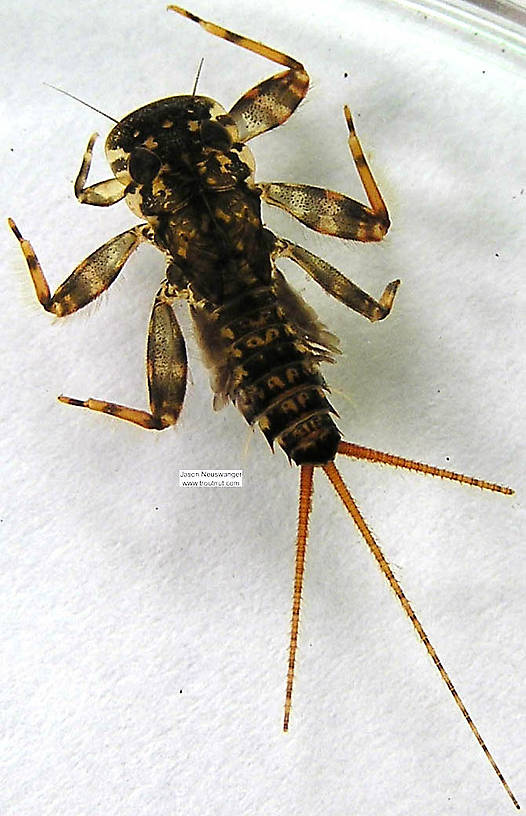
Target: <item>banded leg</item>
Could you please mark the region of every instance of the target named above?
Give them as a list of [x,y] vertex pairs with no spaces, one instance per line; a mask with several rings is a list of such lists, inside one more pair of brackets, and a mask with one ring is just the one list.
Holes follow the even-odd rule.
[[386,287],[379,300],[376,300],[348,279],[327,262],[307,250],[284,239],[274,238],[273,258],[288,258],[294,261],[328,293],[347,306],[373,322],[384,319],[390,312],[400,281],[396,280],[389,283]]
[[187,378],[187,361],[185,343],[181,330],[171,305],[177,296],[165,283],[155,298],[149,325],[147,355],[147,373],[149,393],[150,412],[125,406],[111,402],[91,398],[84,400],[62,396],[58,397],[61,402],[108,414],[133,423],[147,429],[162,430],[176,423],[183,405]]
[[263,199],[269,204],[281,208],[313,230],[338,237],[366,242],[379,241],[385,236],[390,224],[387,208],[365,158],[353,124],[349,108],[345,105],[344,112],[349,133],[348,142],[353,159],[369,201],[370,207],[366,206],[340,193],[325,189],[307,185],[283,183],[257,183]]
[[110,206],[124,198],[126,194],[126,188],[117,178],[113,178],[102,181],[88,187],[85,186],[91,165],[93,150],[98,134],[94,133],[89,139],[88,144],[84,153],[82,163],[74,185],[74,189],[75,195],[79,202],[96,206]]
[[302,64],[285,54],[256,41],[234,33],[214,23],[207,21],[176,5],[170,5],[168,8],[201,25],[207,32],[260,55],[274,62],[287,67],[286,71],[278,73],[247,91],[234,105],[229,112],[237,125],[240,140],[244,142],[285,122],[291,115],[305,96],[309,85],[309,77]]
[[148,240],[144,225],[140,225],[118,235],[99,248],[81,263],[57,289],[52,296],[48,284],[36,255],[29,241],[24,239],[13,220],[8,218],[8,223],[19,242],[30,272],[38,299],[46,311],[53,313],[56,317],[62,317],[70,314],[85,306],[94,300],[111,285],[130,256],[141,242]]

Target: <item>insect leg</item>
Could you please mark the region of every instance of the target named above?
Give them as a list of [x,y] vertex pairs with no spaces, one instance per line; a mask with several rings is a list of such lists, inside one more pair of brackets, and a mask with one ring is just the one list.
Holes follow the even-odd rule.
[[214,23],[209,22],[175,5],[171,5],[167,8],[174,11],[199,24],[208,32],[262,56],[274,62],[287,67],[287,70],[274,75],[246,92],[234,105],[228,113],[234,119],[238,128],[240,140],[244,142],[285,122],[295,110],[306,94],[309,86],[309,77],[303,65],[287,55],[261,43],[234,33]]
[[140,243],[148,239],[143,226],[140,225],[118,235],[99,248],[81,263],[51,296],[48,284],[39,262],[29,241],[24,239],[13,220],[8,218],[9,225],[19,242],[30,272],[38,299],[44,309],[59,317],[71,314],[94,300],[111,285],[132,253]]
[[79,202],[96,206],[109,206],[123,199],[126,193],[126,188],[118,179],[114,178],[105,180],[88,187],[84,186],[87,180],[91,164],[94,144],[99,135],[95,132],[90,138],[84,154],[81,166],[74,185],[75,194]]
[[515,806],[519,810],[519,805],[509,786],[472,719],[436,652],[411,605],[404,593],[385,557],[370,531],[354,500],[343,481],[339,472],[333,462],[329,462],[323,469],[354,522],[407,615],[456,703],[496,774]]
[[348,143],[356,167],[368,198],[370,206],[365,205],[337,192],[307,185],[283,183],[258,183],[263,200],[270,204],[281,208],[313,230],[338,237],[366,242],[379,241],[385,236],[390,224],[388,213],[381,194],[367,163],[354,128],[349,108],[345,106],[344,111],[349,132]]
[[396,280],[389,283],[386,287],[379,300],[374,299],[327,262],[305,249],[282,238],[275,238],[273,256],[291,259],[304,269],[326,292],[373,322],[385,318],[390,312],[400,281]]
[[128,421],[147,429],[162,430],[176,423],[183,405],[187,378],[187,361],[185,343],[180,327],[173,311],[172,304],[177,297],[166,282],[158,292],[154,302],[149,325],[147,355],[147,372],[151,412],[141,410],[102,400],[93,399],[81,400],[63,396],[58,397],[61,402],[105,413]]

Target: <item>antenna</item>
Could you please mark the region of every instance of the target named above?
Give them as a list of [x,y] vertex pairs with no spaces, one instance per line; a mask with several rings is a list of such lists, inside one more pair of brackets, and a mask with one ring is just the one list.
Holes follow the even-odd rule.
[[105,117],[113,122],[118,123],[119,121],[102,111],[69,92],[55,86],[49,83],[45,82],[43,84],[53,89],[58,92],[63,94],[75,100]]
[[202,57],[199,64],[192,92],[192,96],[195,96],[196,91],[201,71],[204,61],[204,57]]

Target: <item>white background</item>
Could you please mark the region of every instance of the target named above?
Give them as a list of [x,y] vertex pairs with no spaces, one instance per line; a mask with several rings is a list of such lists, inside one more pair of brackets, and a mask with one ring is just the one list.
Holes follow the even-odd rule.
[[[2,816],[173,816],[350,816],[506,814],[514,810],[395,599],[322,475],[317,474],[290,734],[281,732],[293,568],[298,473],[230,408],[214,415],[207,378],[182,308],[192,378],[179,426],[160,435],[56,402],[57,394],[98,397],[146,408],[144,352],[149,309],[163,274],[163,257],[142,247],[100,303],[62,322],[50,318],[36,302],[21,253],[7,227],[2,229],[2,420],[1,595],[3,762],[0,798]],[[346,355],[327,371],[345,439],[513,485],[517,494],[510,498],[364,463],[340,462],[346,479],[465,702],[522,804],[526,807],[525,742],[524,394],[525,275],[525,71],[511,53],[387,3],[200,0],[191,10],[304,60],[313,80],[308,100],[285,127],[254,140],[259,178],[325,185],[365,200],[347,150],[342,105],[348,102],[394,223],[383,245],[350,245],[310,233],[282,213],[266,212],[268,225],[325,257],[375,296],[396,276],[403,280],[391,317],[375,326],[333,301],[294,267],[283,269],[341,340]],[[72,186],[89,133],[110,129],[104,118],[42,85],[43,80],[62,87],[118,118],[153,99],[190,92],[200,57],[205,57],[199,90],[229,106],[248,88],[276,70],[269,62],[213,37],[151,0],[91,0],[81,3],[3,2],[2,218],[10,214],[33,243],[53,289],[94,248],[137,221],[123,203],[107,210],[79,206]],[[244,468],[242,490],[179,489],[178,469]],[[100,140],[92,180],[107,177]]]

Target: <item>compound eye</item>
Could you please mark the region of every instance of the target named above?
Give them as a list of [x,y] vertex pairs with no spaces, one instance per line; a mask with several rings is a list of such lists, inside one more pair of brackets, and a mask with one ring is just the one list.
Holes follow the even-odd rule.
[[155,153],[143,147],[138,147],[132,151],[128,164],[128,171],[133,180],[139,184],[146,184],[151,182],[157,175],[161,166],[161,161]]
[[228,130],[215,120],[203,120],[200,126],[200,136],[203,146],[213,148],[224,152],[229,150],[232,144],[232,138]]

